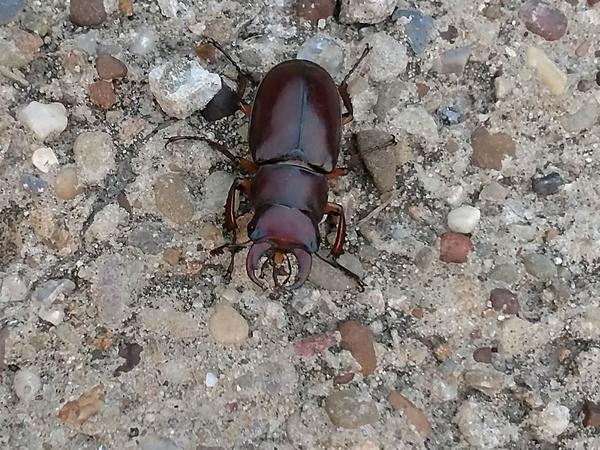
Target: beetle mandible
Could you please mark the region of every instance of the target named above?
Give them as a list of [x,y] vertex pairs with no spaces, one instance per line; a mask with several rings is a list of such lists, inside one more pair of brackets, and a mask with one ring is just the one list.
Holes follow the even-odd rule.
[[[288,280],[291,275],[290,253],[294,255],[298,262],[297,279],[288,289],[298,288],[308,279],[312,265],[312,256],[315,255],[354,278],[362,289],[363,284],[357,276],[334,259],[342,254],[346,233],[346,222],[342,206],[328,201],[328,179],[344,174],[346,169],[337,167],[343,126],[353,119],[353,109],[347,90],[347,80],[370,50],[368,46],[338,87],[328,72],[318,64],[305,60],[291,60],[283,62],[270,69],[260,83],[252,107],[242,100],[245,84],[252,76],[241,69],[216,41],[209,40],[238,70],[238,85],[242,88],[232,96],[240,109],[250,118],[248,142],[252,160],[236,157],[220,144],[195,136],[176,136],[168,139],[167,144],[182,139],[197,139],[206,141],[214,148],[237,163],[254,177],[237,178],[229,189],[225,207],[225,229],[234,235],[233,241],[213,250],[212,255],[228,249],[232,252],[227,275],[232,275],[235,253],[251,244],[246,261],[247,274],[253,282],[264,288],[256,273],[263,255],[272,261],[274,282],[279,287],[278,270],[287,257],[289,269]],[[248,225],[249,243],[236,243],[237,217],[236,205],[239,191],[244,194],[255,213]],[[330,252],[334,260],[318,255],[321,240],[318,226],[325,215],[336,221],[336,236]],[[212,105],[216,98],[206,108],[210,120],[216,120],[232,112],[223,112],[218,104]],[[342,103],[347,111],[342,113]]]

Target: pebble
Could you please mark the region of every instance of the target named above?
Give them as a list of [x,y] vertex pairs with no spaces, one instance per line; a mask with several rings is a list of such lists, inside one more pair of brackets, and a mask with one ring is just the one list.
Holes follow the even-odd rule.
[[600,405],[589,401],[584,401],[583,411],[584,415],[583,424],[586,427],[600,427]]
[[309,336],[296,341],[293,345],[294,353],[301,357],[311,357],[319,354],[338,343],[336,333],[332,332],[327,332],[321,334]]
[[340,74],[343,68],[344,58],[344,51],[341,45],[334,39],[330,36],[322,34],[318,34],[306,40],[300,47],[297,54],[297,59],[312,61],[326,69],[333,78]]
[[471,206],[465,205],[453,210],[449,213],[447,218],[448,228],[452,231],[459,233],[468,234],[472,233],[479,221],[481,214],[479,209]]
[[177,266],[179,263],[181,256],[181,252],[179,249],[175,248],[168,248],[164,250],[163,255],[163,260],[167,262],[169,265],[173,266]]
[[394,390],[390,392],[387,398],[388,401],[395,410],[400,411],[407,420],[417,431],[423,439],[427,439],[432,432],[432,428],[427,416],[408,399],[399,392]]
[[174,236],[174,231],[159,222],[144,222],[142,223],[138,223],[135,228],[130,233],[128,237],[128,243],[133,246],[138,248],[146,254],[157,255],[162,252],[165,247],[170,243]]
[[48,183],[40,178],[39,177],[27,174],[23,174],[21,177],[21,183],[24,189],[34,195],[39,195],[46,191],[48,187]]
[[381,22],[391,16],[397,3],[396,0],[341,0],[339,20],[343,23],[350,24],[354,23],[367,24],[373,24]]
[[476,349],[473,353],[473,359],[477,362],[481,363],[490,364],[492,363],[492,356],[493,352],[491,347],[483,347]]
[[127,66],[122,62],[118,59],[112,56],[108,55],[101,55],[96,58],[95,64],[97,72],[99,76],[102,80],[108,80],[108,81],[122,78],[126,76],[128,72]]
[[466,387],[479,391],[490,397],[492,397],[502,391],[505,386],[505,375],[493,369],[472,369],[465,371],[463,377]]
[[78,135],[74,143],[73,149],[74,155],[78,170],[78,173],[84,183],[102,185],[107,174],[111,171],[115,169],[115,151],[111,136],[107,133],[103,132],[85,132]]
[[473,245],[469,237],[463,234],[452,232],[446,232],[441,236],[440,245],[440,254],[439,259],[444,262],[449,263],[466,263],[468,260],[468,256],[473,246]]
[[589,306],[581,313],[574,317],[570,323],[570,328],[575,337],[582,340],[591,341],[595,341],[600,340],[600,307],[594,306]]
[[534,411],[530,419],[539,437],[551,443],[556,442],[558,436],[568,429],[570,421],[570,411],[566,406],[558,404],[554,402],[550,402],[542,411]]
[[28,287],[26,283],[21,276],[14,274],[5,276],[1,283],[0,296],[0,302],[19,302],[25,300],[26,297],[29,291]]
[[312,268],[308,279],[311,284],[318,288],[323,290],[338,291],[342,292],[356,288],[356,282],[351,278],[338,269],[321,260],[320,258],[314,257],[312,261]]
[[73,425],[81,425],[98,413],[103,405],[105,394],[103,385],[98,384],[75,400],[69,401],[59,410],[58,417],[63,423],[67,423]]
[[438,126],[435,120],[429,112],[423,106],[407,106],[393,116],[390,122],[390,126],[408,134],[422,138],[429,143],[434,143],[439,140]]
[[173,18],[177,18],[177,13],[179,9],[179,0],[158,0],[158,4],[160,8],[162,14],[166,17]]
[[539,280],[547,283],[557,276],[557,269],[552,259],[544,255],[533,253],[523,256],[523,262],[527,272]]
[[86,231],[86,238],[91,238],[100,241],[106,241],[116,234],[119,226],[127,221],[128,213],[117,204],[112,203],[106,206],[96,213],[92,223]]
[[594,98],[585,103],[574,113],[561,116],[559,120],[564,129],[569,132],[580,132],[593,127],[600,119],[600,103]]
[[91,103],[103,109],[109,109],[115,104],[117,100],[116,96],[112,82],[107,81],[103,80],[99,80],[92,83],[89,88],[89,94]]
[[518,14],[519,18],[523,21],[528,30],[542,37],[548,41],[554,41],[559,39],[566,33],[568,21],[565,15],[558,9],[541,0],[527,0],[521,7]]
[[296,16],[305,18],[315,24],[321,19],[326,19],[333,16],[336,5],[336,0],[294,0],[293,11]]
[[384,193],[390,191],[395,187],[397,164],[395,149],[395,145],[393,145],[392,136],[382,131],[376,130],[365,130],[357,133],[356,137],[357,149],[379,192]]
[[58,172],[54,180],[54,190],[57,197],[63,200],[72,200],[78,195],[83,192],[83,186],[80,184],[76,168],[71,166],[64,166]]
[[158,37],[155,30],[146,26],[141,26],[131,33],[131,44],[129,48],[130,52],[139,56],[144,56],[150,54],[155,48]]
[[341,428],[354,429],[377,422],[379,418],[379,414],[375,402],[366,394],[362,394],[352,389],[340,391],[334,391],[325,399],[324,408],[329,418],[334,425]]
[[19,121],[30,130],[32,131],[39,140],[44,141],[54,138],[61,134],[66,128],[68,123],[67,116],[67,111],[63,104],[57,103],[44,104],[36,101],[34,101],[18,112],[17,116]]
[[205,178],[202,189],[202,197],[199,208],[204,218],[222,216],[226,202],[227,195],[230,187],[234,181],[235,177],[230,172],[220,171],[214,171]]
[[539,195],[547,195],[556,194],[559,190],[560,186],[564,185],[564,181],[559,173],[553,172],[549,174],[542,177],[536,178],[532,178],[532,187],[533,191]]
[[242,344],[248,338],[249,330],[249,325],[245,318],[240,314],[228,303],[219,303],[214,307],[214,311],[209,320],[208,325],[211,336],[219,343],[226,345],[233,345]]
[[548,89],[553,96],[560,96],[566,91],[567,83],[567,76],[546,54],[543,50],[535,47],[529,47],[526,52],[526,62],[529,67],[535,70],[536,76]]
[[56,326],[60,325],[63,322],[65,315],[64,311],[57,309],[52,309],[52,310],[42,307],[37,313],[38,317],[44,321]]
[[424,52],[431,39],[431,36],[434,29],[434,21],[431,17],[418,10],[396,9],[392,16],[393,21],[403,18],[405,32],[408,37],[412,50],[418,55]]
[[549,334],[544,325],[539,323],[532,323],[515,316],[513,316],[503,322],[500,330],[498,343],[499,351],[511,356],[521,356],[531,351],[538,349],[549,340]]
[[74,291],[76,285],[70,279],[57,279],[55,280],[50,280],[35,289],[32,295],[32,300],[40,303],[46,306],[49,306],[61,296],[67,295]]
[[362,369],[363,376],[366,377],[375,372],[377,361],[371,332],[368,327],[355,320],[341,322],[338,326],[338,330],[341,335],[341,339],[340,344],[343,349],[350,351],[355,360],[359,363]]
[[32,164],[39,170],[44,173],[48,173],[50,171],[51,167],[58,164],[58,160],[54,152],[51,148],[47,147],[42,147],[33,152],[32,158]]
[[508,134],[502,133],[498,133],[490,134],[486,128],[479,126],[471,133],[471,145],[473,149],[472,158],[472,164],[483,169],[489,169],[502,170],[502,162],[506,156],[514,157],[516,153],[516,146],[512,138]]
[[433,66],[436,71],[442,74],[455,74],[459,76],[462,75],[470,57],[472,52],[472,46],[466,46],[447,50],[441,54],[439,59],[435,61]]
[[499,415],[498,411],[492,404],[480,402],[476,400],[467,400],[459,407],[455,419],[459,429],[466,440],[473,448],[481,449],[504,448],[511,448],[510,441],[516,441],[518,435],[518,427],[512,424],[503,416]]
[[497,100],[507,99],[513,91],[513,87],[514,85],[513,81],[503,76],[499,76],[494,79],[495,96]]
[[501,203],[505,200],[509,193],[508,189],[496,181],[492,181],[483,188],[479,195],[479,200],[495,203]]
[[218,382],[218,378],[215,374],[211,372],[207,372],[205,378],[205,385],[210,388],[214,387],[216,386]]
[[107,16],[103,0],[70,0],[70,12],[69,17],[71,21],[76,25],[84,27],[96,27],[102,24],[106,20]]
[[222,84],[220,76],[207,71],[195,60],[181,60],[161,65],[152,69],[149,75],[149,83],[150,89],[162,109],[167,115],[181,119],[186,118],[196,111],[204,108],[221,89]]
[[5,25],[11,22],[22,12],[25,7],[25,0],[1,0],[0,15],[0,25]]
[[27,402],[33,400],[42,386],[41,380],[37,372],[29,368],[22,368],[15,373],[13,384],[13,388],[20,401]]
[[513,264],[500,264],[495,266],[489,274],[489,278],[497,281],[501,281],[510,285],[515,283],[520,279],[520,274],[518,268]]
[[443,124],[448,126],[455,125],[459,123],[463,120],[463,113],[459,110],[457,106],[451,105],[449,106],[445,106],[441,107],[436,110],[436,114]]
[[156,207],[161,213],[165,217],[178,225],[185,225],[194,217],[194,207],[193,200],[181,174],[165,174],[158,178],[154,186],[154,195]]
[[405,72],[408,61],[408,57],[406,49],[400,42],[383,32],[377,32],[365,39],[365,42],[371,46],[371,50],[363,62],[365,68],[369,76],[373,81],[378,82],[395,79]]
[[496,288],[491,291],[490,296],[490,301],[493,309],[502,313],[507,314],[514,315],[518,313],[520,308],[519,302],[516,294],[507,289],[503,288]]
[[43,41],[38,35],[26,32],[18,28],[8,28],[0,29],[0,66],[5,66],[11,68],[21,68],[28,65],[40,54],[39,49],[43,45]]

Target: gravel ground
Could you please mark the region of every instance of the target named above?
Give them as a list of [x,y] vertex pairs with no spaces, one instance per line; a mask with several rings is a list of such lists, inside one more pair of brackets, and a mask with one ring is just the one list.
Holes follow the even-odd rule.
[[[10,449],[350,449],[448,448],[600,449],[600,423],[600,5],[597,0],[398,1],[394,0],[205,0],[99,0],[43,1],[0,0],[0,201],[0,447]],[[355,120],[345,128],[340,164],[355,169],[331,183],[330,198],[344,205],[349,225],[348,242],[340,262],[361,276],[367,286],[362,293],[350,277],[316,260],[309,281],[297,291],[260,290],[245,275],[244,252],[238,256],[231,282],[225,280],[226,256],[210,256],[208,251],[224,242],[222,230],[225,195],[236,173],[230,162],[203,141],[178,141],[165,149],[165,136],[198,135],[222,142],[233,152],[246,155],[248,122],[241,111],[213,121],[214,106],[230,107],[236,68],[204,41],[206,35],[216,39],[257,79],[279,62],[297,57],[317,61],[340,83],[368,44],[372,49],[347,82],[355,110]],[[322,223],[324,242],[333,240],[332,230]],[[243,229],[252,216],[248,212],[239,219]],[[257,87],[250,83],[246,97],[249,102]]]

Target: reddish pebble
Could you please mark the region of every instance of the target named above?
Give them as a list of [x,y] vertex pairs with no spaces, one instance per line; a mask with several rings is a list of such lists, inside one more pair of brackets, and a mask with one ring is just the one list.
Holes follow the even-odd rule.
[[128,71],[127,66],[122,62],[116,58],[109,55],[101,55],[96,58],[96,67],[99,77],[104,80],[110,80],[122,78],[126,76]]
[[568,22],[566,16],[558,9],[541,0],[528,0],[519,11],[519,18],[524,22],[527,29],[532,32],[542,37],[548,41],[554,41],[560,39],[566,32]]
[[314,23],[318,22],[319,19],[325,19],[333,15],[336,4],[336,0],[295,0],[294,5],[294,14],[299,17],[302,17]]
[[361,366],[363,375],[366,377],[374,372],[376,367],[376,357],[372,337],[369,328],[356,321],[351,320],[339,323],[338,329],[341,334],[341,343],[342,348],[349,350],[354,358]]
[[600,427],[600,405],[594,403],[590,401],[586,401],[584,405],[583,410],[584,416],[583,425],[587,427]]
[[517,314],[519,310],[519,303],[516,294],[507,289],[503,288],[496,288],[491,291],[490,297],[490,301],[494,310],[503,312],[506,314]]
[[337,344],[336,334],[332,332],[328,332],[322,334],[309,336],[294,343],[293,348],[296,355],[303,357],[310,357],[321,353],[331,347]]
[[346,373],[339,374],[334,376],[333,379],[333,383],[337,385],[341,385],[350,383],[353,379],[354,377],[354,373],[350,372],[346,372]]
[[492,134],[485,128],[480,126],[475,129],[471,135],[471,144],[473,149],[472,158],[472,164],[483,169],[489,169],[502,170],[502,162],[507,156],[514,157],[516,152],[516,146],[512,138],[508,134],[502,133],[496,133]]
[[491,364],[492,362],[492,349],[489,347],[483,347],[476,349],[473,353],[473,359],[477,362],[485,363],[487,364]]
[[217,61],[215,48],[212,44],[206,43],[202,43],[195,48],[195,52],[197,56],[211,63],[215,63]]
[[472,242],[468,236],[454,232],[446,232],[441,236],[440,249],[440,260],[447,263],[463,263],[467,262],[469,254],[472,248]]
[[107,16],[103,0],[70,0],[70,13],[69,17],[72,23],[79,26],[84,26],[93,27],[101,25],[106,20]]
[[90,85],[90,99],[93,104],[101,108],[106,109],[110,109],[116,102],[116,97],[112,83],[108,81],[101,80],[95,82]]

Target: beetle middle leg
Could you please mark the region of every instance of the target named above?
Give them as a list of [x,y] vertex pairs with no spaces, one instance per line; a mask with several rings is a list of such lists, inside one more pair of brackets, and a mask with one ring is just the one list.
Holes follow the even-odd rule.
[[328,203],[325,209],[325,213],[330,217],[337,218],[336,235],[334,243],[331,247],[331,255],[336,258],[345,252],[343,248],[345,240],[346,234],[346,223],[343,208],[341,205],[334,203]]

